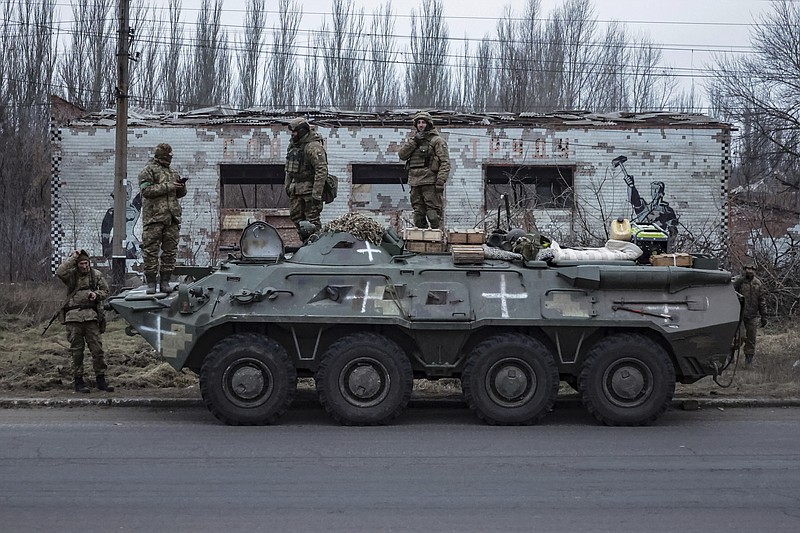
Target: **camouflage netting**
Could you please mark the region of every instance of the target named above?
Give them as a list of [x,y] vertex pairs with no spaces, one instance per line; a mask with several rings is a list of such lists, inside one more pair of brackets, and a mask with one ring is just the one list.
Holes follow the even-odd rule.
[[506,251],[499,248],[489,246],[485,244],[483,245],[484,255],[487,259],[493,259],[510,261],[517,260],[521,260],[524,258],[521,254],[509,251]]
[[327,224],[322,228],[321,232],[347,232],[359,239],[371,242],[373,244],[378,245],[382,242],[384,233],[384,227],[374,220],[361,214],[351,212]]

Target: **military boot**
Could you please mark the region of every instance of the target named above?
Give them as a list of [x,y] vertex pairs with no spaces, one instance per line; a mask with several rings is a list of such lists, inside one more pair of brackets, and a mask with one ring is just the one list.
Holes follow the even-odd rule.
[[159,290],[161,292],[169,294],[173,290],[169,283],[171,279],[172,275],[172,271],[161,271],[160,275]]
[[103,374],[98,374],[96,377],[96,385],[99,390],[108,392],[112,392],[116,389],[112,386],[108,385],[108,384]]
[[84,393],[89,393],[90,390],[82,377],[75,377],[74,382],[74,386],[75,392]]
[[146,283],[147,285],[146,294],[156,294],[156,274],[145,274]]

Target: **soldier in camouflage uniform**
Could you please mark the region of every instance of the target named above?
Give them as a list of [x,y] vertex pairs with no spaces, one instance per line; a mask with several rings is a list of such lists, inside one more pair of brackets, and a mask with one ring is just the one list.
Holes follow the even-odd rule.
[[755,276],[756,266],[755,261],[749,260],[744,264],[744,275],[737,278],[734,282],[734,287],[744,298],[743,324],[745,332],[744,345],[745,363],[748,367],[752,362],[755,352],[757,332],[757,319],[760,315],[760,324],[763,328],[767,323],[767,313],[764,286],[760,279]]
[[102,303],[109,295],[109,289],[106,280],[99,271],[91,267],[88,254],[82,250],[75,250],[67,260],[58,267],[56,273],[60,280],[66,285],[69,292],[67,300],[62,310],[62,321],[65,325],[72,358],[72,370],[75,392],[88,393],[89,389],[84,380],[84,349],[87,344],[93,359],[93,367],[96,377],[96,384],[98,389],[110,392],[115,389],[108,385],[104,374],[107,368],[105,361],[101,337],[101,314],[103,310]]
[[159,281],[158,291],[168,293],[172,290],[169,284],[175,265],[181,221],[182,210],[178,199],[187,195],[186,182],[175,170],[170,168],[173,154],[170,144],[162,143],[156,147],[154,156],[140,173],[138,178],[142,199],[142,218],[143,222],[142,245],[144,268],[148,294],[155,294],[157,277]]
[[401,146],[398,152],[399,158],[406,162],[406,169],[408,173],[408,182],[411,187],[410,197],[414,215],[414,223],[415,227],[439,229],[442,219],[444,189],[451,168],[447,143],[436,130],[431,115],[425,112],[420,112],[413,117],[416,134]]
[[291,134],[291,141],[287,150],[285,173],[285,190],[290,199],[290,217],[297,228],[300,238],[304,241],[312,234],[322,228],[320,218],[323,206],[322,198],[325,181],[328,175],[327,156],[321,136],[315,131],[311,131],[308,121],[303,118],[297,118],[288,123]]

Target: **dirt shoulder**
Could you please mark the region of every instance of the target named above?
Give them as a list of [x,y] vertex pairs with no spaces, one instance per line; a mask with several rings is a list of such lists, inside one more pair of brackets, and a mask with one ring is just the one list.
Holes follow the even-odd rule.
[[[41,336],[45,324],[30,318],[5,315],[0,321],[0,398],[52,398],[73,396],[71,365],[64,327],[56,322]],[[757,357],[752,367],[727,371],[719,381],[729,387],[720,387],[710,378],[705,378],[694,384],[676,386],[676,397],[715,398],[764,398],[771,399],[800,398],[800,368],[793,368],[800,355],[800,328],[793,326],[775,326],[760,330]],[[167,363],[139,336],[130,337],[124,333],[124,321],[115,316],[109,321],[108,330],[103,339],[108,363],[107,378],[117,389],[112,395],[133,398],[200,398],[198,376],[188,370],[176,371]],[[415,384],[415,397],[432,396],[457,397],[460,393],[459,380],[442,380],[434,382],[419,379]],[[300,380],[299,388],[313,391],[313,380]],[[560,396],[569,397],[576,393],[563,383]],[[91,358],[86,354],[87,377],[91,382]],[[108,394],[93,390],[92,396]]]

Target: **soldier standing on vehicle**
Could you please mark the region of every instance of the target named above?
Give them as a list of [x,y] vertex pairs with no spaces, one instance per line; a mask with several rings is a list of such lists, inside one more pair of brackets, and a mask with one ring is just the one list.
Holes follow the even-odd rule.
[[186,182],[188,178],[182,178],[179,173],[170,167],[173,155],[172,147],[164,142],[156,147],[154,156],[140,173],[138,179],[142,197],[142,217],[143,225],[142,240],[143,266],[147,287],[146,294],[155,294],[157,277],[160,291],[168,293],[172,290],[169,283],[175,267],[178,242],[180,231],[182,210],[178,199],[187,195]]
[[92,358],[97,388],[111,393],[115,388],[109,386],[105,378],[106,366],[101,336],[105,329],[104,313],[102,303],[109,295],[109,289],[103,274],[91,266],[88,254],[82,250],[75,250],[67,260],[58,267],[56,273],[60,280],[68,287],[68,296],[62,311],[62,321],[65,325],[72,358],[72,371],[74,379],[74,388],[76,392],[89,393],[90,391],[84,380],[84,347],[88,345]]
[[744,266],[744,275],[737,278],[734,283],[734,287],[744,298],[744,304],[743,323],[745,331],[744,346],[746,367],[751,364],[755,354],[757,331],[757,319],[760,315],[760,324],[763,328],[767,323],[765,293],[762,281],[755,275],[756,265],[754,261],[748,260]]
[[408,173],[408,182],[411,188],[410,197],[413,210],[414,222],[415,227],[439,229],[442,219],[444,189],[451,168],[447,143],[436,130],[431,115],[425,112],[419,112],[413,118],[416,134],[400,147],[398,153],[400,159],[406,162],[406,169]]
[[320,218],[323,207],[323,191],[328,173],[327,155],[322,138],[316,131],[312,131],[309,122],[301,117],[292,120],[289,124],[291,139],[287,152],[285,171],[285,190],[290,199],[290,217],[297,229],[301,240],[305,241],[312,234],[322,228]]

